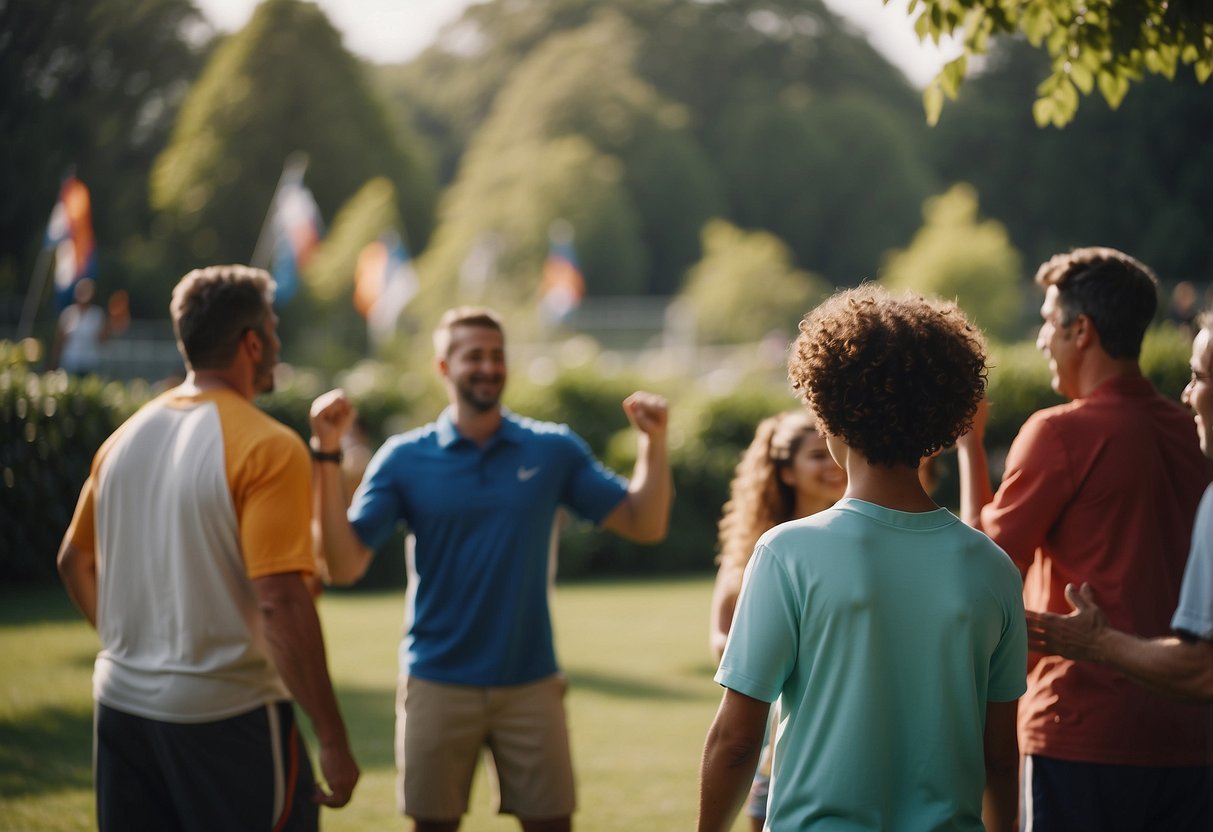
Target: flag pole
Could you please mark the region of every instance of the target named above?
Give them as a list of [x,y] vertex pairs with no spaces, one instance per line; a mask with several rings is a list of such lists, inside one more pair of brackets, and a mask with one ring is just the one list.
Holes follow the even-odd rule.
[[306,171],[309,161],[308,155],[301,151],[296,151],[288,156],[284,163],[283,168],[257,239],[249,266],[256,268],[267,268],[271,260],[273,240],[272,228],[277,206],[283,186],[289,176],[297,170],[300,180]]
[[36,261],[30,287],[25,298],[23,309],[17,332],[17,339],[21,340],[32,335],[34,322],[38,308],[41,304],[46,284],[47,278],[51,271],[51,249],[43,247],[40,251]]

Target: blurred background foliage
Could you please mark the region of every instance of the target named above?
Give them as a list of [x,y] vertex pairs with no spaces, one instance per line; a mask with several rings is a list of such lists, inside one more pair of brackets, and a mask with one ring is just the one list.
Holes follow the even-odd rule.
[[[1186,72],[1133,84],[1116,110],[1093,96],[1063,130],[1037,128],[1030,105],[1055,67],[1025,39],[996,37],[933,129],[925,124],[920,95],[865,39],[815,0],[495,0],[470,6],[427,50],[405,64],[375,67],[352,56],[318,6],[298,0],[264,0],[244,30],[226,36],[213,32],[188,0],[9,0],[0,5],[0,339],[14,333],[61,177],[72,169],[92,190],[100,295],[128,291],[135,319],[165,321],[170,287],[192,266],[249,261],[287,158],[298,151],[326,229],[296,298],[280,311],[288,373],[266,408],[302,431],[309,398],[337,381],[352,391],[375,440],[433,417],[444,401],[430,362],[429,330],[441,310],[455,303],[487,302],[506,314],[515,366],[507,401],[523,413],[568,422],[619,468],[629,471],[631,447],[618,401],[635,386],[654,387],[674,400],[677,505],[671,541],[651,551],[573,526],[566,534],[566,574],[627,569],[710,568],[716,522],[733,464],[760,417],[792,405],[780,365],[800,316],[829,291],[868,279],[957,299],[992,338],[992,442],[1007,444],[1028,412],[1056,401],[1031,340],[1039,297],[1030,280],[1036,264],[1058,251],[1092,243],[1118,246],[1156,267],[1167,293],[1182,280],[1204,290],[1213,271],[1213,95]],[[0,373],[0,506],[4,557],[30,559],[7,576],[45,575],[96,443],[154,387],[43,373],[40,355],[8,344]],[[388,230],[401,234],[420,283],[392,338],[373,342],[351,302],[358,253]],[[568,223],[588,292],[582,310],[556,326],[539,315],[540,282],[554,222]],[[1160,325],[1147,342],[1144,359],[1160,388],[1176,397],[1187,373],[1185,332]],[[46,301],[34,334],[48,344],[55,319]],[[617,309],[613,329],[595,329],[593,309]]]

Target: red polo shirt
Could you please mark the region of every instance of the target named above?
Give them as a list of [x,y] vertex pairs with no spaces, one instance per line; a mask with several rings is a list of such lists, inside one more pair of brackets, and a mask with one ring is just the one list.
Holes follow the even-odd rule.
[[[1107,380],[1086,398],[1038,412],[1028,419],[1010,448],[1002,487],[981,513],[981,528],[1009,554],[1025,575],[1025,608],[1068,613],[1071,609],[1064,595],[1065,584],[1089,582],[1114,628],[1148,637],[1166,635],[1178,598],[1197,505],[1210,478],[1207,460],[1202,456],[1192,418],[1182,407],[1158,394],[1146,378],[1136,375]],[[1019,740],[1022,752],[1081,762],[1160,766],[1208,764],[1209,707],[1181,703],[1151,692],[1114,670],[1096,664],[1034,654],[1029,657],[1028,689],[1019,706]]]

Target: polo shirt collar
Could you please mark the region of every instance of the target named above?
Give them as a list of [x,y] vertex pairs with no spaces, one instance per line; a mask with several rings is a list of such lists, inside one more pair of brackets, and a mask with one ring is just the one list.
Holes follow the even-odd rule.
[[[504,441],[514,444],[521,444],[525,433],[518,423],[514,413],[502,406],[502,421],[498,430],[484,446],[488,447],[498,442]],[[441,413],[436,421],[436,433],[439,447],[446,449],[457,442],[465,440],[454,424],[452,407],[448,406]]]

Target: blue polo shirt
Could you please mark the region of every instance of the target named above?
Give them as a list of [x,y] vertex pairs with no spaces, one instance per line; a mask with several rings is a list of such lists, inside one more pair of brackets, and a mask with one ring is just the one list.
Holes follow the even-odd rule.
[[401,672],[438,682],[484,686],[522,684],[557,672],[548,602],[549,568],[556,510],[562,505],[597,525],[627,496],[627,481],[600,465],[585,442],[565,425],[534,421],[505,410],[500,430],[482,447],[458,434],[448,408],[433,423],[389,439],[373,457],[347,514],[359,539],[373,550],[403,523],[417,540],[409,568],[409,598],[404,639],[400,648]]

